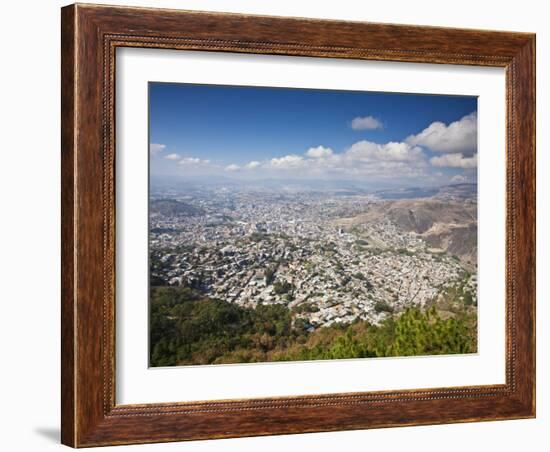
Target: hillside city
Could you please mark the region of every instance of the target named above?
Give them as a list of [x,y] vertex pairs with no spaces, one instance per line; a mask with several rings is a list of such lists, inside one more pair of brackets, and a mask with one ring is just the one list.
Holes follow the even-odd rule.
[[[414,209],[407,202],[398,203],[399,194],[386,197],[382,194],[348,191],[283,190],[252,187],[217,186],[190,190],[157,189],[152,191],[150,203],[150,286],[181,286],[197,289],[209,297],[248,308],[276,304],[288,307],[295,319],[302,319],[308,332],[337,323],[348,324],[359,318],[376,324],[411,307],[424,307],[434,303],[449,290],[460,291],[460,299],[468,298],[470,304],[477,305],[476,256],[468,258],[448,252],[462,242],[476,241],[477,221],[474,214],[467,227],[457,224],[457,217],[444,224],[433,220],[423,229],[408,227],[410,217],[415,215],[414,224],[421,223],[423,201],[415,200]],[[475,197],[463,196],[462,191],[447,187],[426,198],[431,204],[436,200],[454,203],[460,210],[463,205],[476,212]],[[442,231],[434,241],[434,233]],[[392,215],[383,213],[391,209]]]

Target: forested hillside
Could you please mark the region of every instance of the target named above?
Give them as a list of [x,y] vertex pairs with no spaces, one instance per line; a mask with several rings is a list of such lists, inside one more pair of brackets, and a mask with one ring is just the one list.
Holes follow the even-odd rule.
[[255,309],[242,307],[222,301],[206,298],[189,288],[171,287],[153,287],[151,291],[150,320],[151,366],[307,360],[470,353],[477,351],[476,328],[477,321],[475,311],[466,307],[440,315],[435,305],[424,311],[417,308],[409,308],[399,315],[387,318],[379,325],[373,325],[366,321],[358,320],[346,325],[336,324],[308,332],[299,319],[292,321],[292,311],[282,305],[260,305]]

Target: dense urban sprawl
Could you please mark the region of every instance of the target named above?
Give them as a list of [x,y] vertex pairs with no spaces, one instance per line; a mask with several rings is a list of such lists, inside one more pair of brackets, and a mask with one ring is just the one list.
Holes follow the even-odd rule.
[[350,323],[359,318],[376,324],[408,307],[424,307],[449,290],[458,290],[462,299],[467,297],[470,304],[476,304],[476,271],[467,270],[457,257],[429,247],[418,233],[403,230],[387,218],[382,217],[365,222],[348,221],[368,210],[373,205],[385,202],[374,195],[251,189],[213,188],[193,190],[184,194],[175,192],[154,192],[150,204],[150,247],[151,285],[180,286],[193,288],[212,298],[249,308],[265,305],[284,305],[291,311],[294,319],[301,319],[308,332],[337,323]]

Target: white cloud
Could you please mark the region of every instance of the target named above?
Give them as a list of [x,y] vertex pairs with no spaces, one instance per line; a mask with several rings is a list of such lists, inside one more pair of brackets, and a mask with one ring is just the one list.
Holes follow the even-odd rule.
[[418,134],[409,136],[405,141],[410,144],[423,146],[435,152],[454,153],[462,152],[471,154],[477,150],[477,112],[465,116],[459,120],[446,125],[442,122],[434,122]]
[[308,150],[303,156],[294,154],[272,159],[261,165],[261,170],[280,173],[298,172],[302,177],[323,177],[327,176],[344,177],[369,177],[378,178],[402,176],[407,177],[413,177],[425,174],[429,167],[426,157],[421,148],[400,142],[392,142],[380,144],[364,140],[356,143],[343,153],[336,153],[322,146]]
[[477,153],[470,157],[466,157],[461,153],[455,153],[451,154],[447,154],[440,156],[431,157],[430,162],[433,166],[440,167],[462,168],[466,169],[473,168],[477,167]]
[[[442,123],[433,123],[418,135],[413,135],[400,142],[377,143],[366,140],[358,141],[342,152],[336,153],[330,148],[321,145],[307,149],[303,154],[290,154],[261,161],[253,160],[243,165],[232,163],[225,166],[220,166],[195,157],[184,157],[179,160],[180,165],[208,167],[212,170],[222,170],[233,173],[241,177],[253,177],[251,170],[254,170],[254,176],[278,177],[297,176],[307,178],[330,177],[328,178],[377,179],[392,178],[411,179],[431,177],[442,178],[457,183],[469,180],[467,176],[459,176],[451,177],[436,171],[436,168],[457,168],[473,170],[477,169],[477,155],[470,146],[477,140],[476,112],[446,126]],[[443,153],[435,156],[426,155],[424,148]],[[165,158],[172,160],[177,158],[178,154],[169,154]],[[469,149],[463,152],[450,152],[455,148]]]
[[235,164],[231,164],[227,166],[226,165],[225,170],[231,172],[238,171],[240,168],[240,166]]
[[278,158],[274,158],[269,161],[266,166],[269,168],[279,170],[288,170],[297,169],[305,166],[306,162],[303,157],[296,155],[288,155],[283,157]]
[[460,174],[458,174],[454,176],[450,179],[451,183],[463,183],[468,182],[468,178],[464,175]]
[[245,168],[250,169],[255,169],[261,166],[261,163],[257,161],[251,161],[245,165]]
[[355,161],[369,162],[376,161],[412,162],[418,160],[424,160],[424,155],[422,151],[419,147],[413,146],[403,142],[389,142],[384,144],[380,144],[364,140],[353,144],[350,148],[344,155],[345,157]]
[[363,140],[352,145],[347,151],[342,154],[336,155],[338,158],[335,163],[340,170],[348,174],[365,177],[379,178],[398,177],[418,177],[426,174],[426,171],[429,166],[423,151],[419,147],[413,146],[403,142],[390,142],[381,144]]
[[154,156],[158,154],[163,151],[166,147],[166,145],[157,143],[150,143],[149,150],[150,150],[150,154]]
[[351,124],[352,130],[370,130],[379,129],[383,128],[383,124],[376,118],[372,116],[366,116],[364,117],[357,117],[352,120]]
[[179,160],[180,158],[179,154],[175,153],[173,153],[165,156],[164,158],[168,160]]
[[185,157],[180,160],[179,160],[178,164],[184,166],[205,166],[210,164],[210,160],[204,160],[199,158],[193,157]]
[[306,153],[307,156],[313,158],[325,158],[330,156],[334,154],[333,153],[332,149],[323,147],[324,146],[319,146],[314,148],[310,148]]

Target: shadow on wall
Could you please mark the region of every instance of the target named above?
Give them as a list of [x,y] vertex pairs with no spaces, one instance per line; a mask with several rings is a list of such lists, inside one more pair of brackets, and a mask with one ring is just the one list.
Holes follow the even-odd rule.
[[38,427],[40,428],[35,428],[34,431],[39,435],[49,440],[58,444],[60,443],[60,429],[57,427]]

